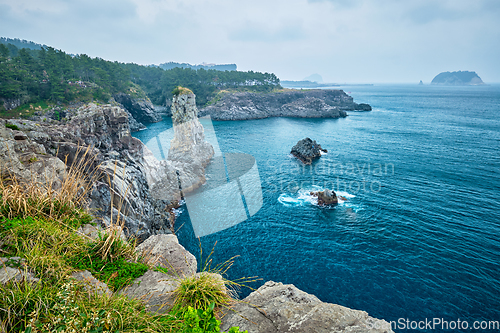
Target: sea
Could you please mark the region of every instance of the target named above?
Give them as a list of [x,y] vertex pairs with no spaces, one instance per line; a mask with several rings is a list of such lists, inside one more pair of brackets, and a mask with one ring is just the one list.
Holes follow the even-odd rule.
[[[500,320],[500,85],[452,87],[428,85],[376,85],[335,87],[353,96],[355,102],[371,104],[372,112],[348,112],[348,117],[339,119],[272,118],[256,120],[211,122],[222,153],[243,153],[255,157],[262,194],[262,205],[256,213],[231,227],[200,237],[195,236],[186,204],[178,210],[175,227],[180,243],[198,257],[199,266],[233,263],[224,275],[229,279],[242,282],[258,278],[238,291],[242,298],[269,280],[293,285],[323,301],[365,311],[371,316],[389,321],[394,331],[451,332],[471,331],[498,332],[494,325]],[[305,166],[290,154],[291,147],[307,136],[329,151],[310,166]],[[148,145],[160,160],[167,155],[157,149],[159,134],[172,128],[171,120],[167,119],[133,135]],[[319,207],[310,192],[330,188],[342,197],[338,206],[331,208]],[[170,142],[162,142],[166,148]]]

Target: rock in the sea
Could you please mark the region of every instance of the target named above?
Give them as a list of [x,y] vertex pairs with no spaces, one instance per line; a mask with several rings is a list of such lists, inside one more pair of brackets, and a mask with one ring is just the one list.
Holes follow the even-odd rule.
[[321,302],[316,296],[304,292],[293,286],[269,281],[234,306],[234,310],[228,311],[222,320],[221,330],[227,332],[231,326],[239,326],[241,331],[246,330],[253,333],[277,333],[288,332],[329,333],[333,332],[342,333],[354,332],[361,333],[388,333],[393,332],[389,323],[369,316],[366,312],[347,308],[339,305]]
[[144,259],[146,263],[155,267],[159,266],[167,269],[167,274],[178,277],[194,275],[197,269],[197,263],[196,258],[181,245],[180,245],[176,236],[171,234],[164,234],[162,235],[155,235],[150,237],[138,246],[137,246],[136,250]]
[[327,150],[322,148],[320,144],[319,144],[314,140],[309,139],[311,138],[306,138],[301,140],[292,148],[291,153],[293,155],[304,163],[307,164],[311,164],[313,160],[318,158],[321,156],[321,152],[327,152]]
[[338,204],[338,199],[335,192],[333,190],[325,189],[324,191],[312,192],[310,192],[311,195],[317,197],[318,199],[318,205],[321,206],[329,206]]
[[257,119],[272,117],[294,117],[317,118],[339,118],[348,116],[346,111],[367,111],[372,108],[365,104],[358,104],[353,102],[353,98],[341,90],[319,89],[313,89],[309,90],[291,90],[273,93],[260,94],[247,92],[227,93],[221,93],[217,102],[211,105],[206,107],[200,111],[200,116],[210,115],[213,120],[234,120]]

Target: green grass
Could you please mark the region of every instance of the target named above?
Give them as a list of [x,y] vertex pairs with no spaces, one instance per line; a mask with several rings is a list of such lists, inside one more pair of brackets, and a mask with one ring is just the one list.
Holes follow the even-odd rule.
[[6,122],[5,127],[13,130],[19,130],[18,126],[13,124],[7,123]]
[[36,103],[27,103],[8,111],[4,110],[0,113],[0,117],[5,118],[26,118],[30,117],[37,111],[43,112],[47,110],[53,106],[49,104],[45,101],[41,101]]
[[139,262],[130,262],[126,256],[118,257],[113,260],[107,259],[103,260],[99,252],[99,243],[90,243],[85,252],[77,254],[67,259],[68,264],[77,269],[90,271],[94,277],[103,282],[105,282],[112,291],[117,291],[130,283],[137,278],[143,275],[149,268],[147,265]]

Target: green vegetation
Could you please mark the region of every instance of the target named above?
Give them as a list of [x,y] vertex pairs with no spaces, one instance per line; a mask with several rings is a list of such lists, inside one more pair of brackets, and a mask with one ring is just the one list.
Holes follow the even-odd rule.
[[[167,99],[171,99],[174,88],[180,86],[188,88],[197,95],[197,104],[202,107],[220,91],[225,89],[258,92],[269,92],[280,86],[280,81],[275,75],[269,73],[208,70],[202,69],[195,70],[188,68],[174,68],[167,70],[161,68],[114,62],[96,58],[91,58],[84,54],[73,56],[51,47],[19,48],[5,40],[0,45],[0,98],[9,99],[19,99],[24,105],[7,113],[0,102],[0,116],[9,117],[30,116],[34,111],[25,106],[43,102],[48,104],[97,101],[108,102],[112,95],[120,92],[129,94],[135,98],[149,98],[153,104],[165,105]],[[27,43],[16,43],[21,46]]]
[[7,123],[5,124],[6,128],[9,128],[13,130],[19,130],[18,126],[13,124]]

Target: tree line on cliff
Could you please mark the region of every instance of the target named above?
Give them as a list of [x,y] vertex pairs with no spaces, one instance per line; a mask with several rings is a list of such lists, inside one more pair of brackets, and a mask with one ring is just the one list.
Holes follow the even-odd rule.
[[44,46],[39,49],[19,48],[12,44],[0,43],[0,98],[9,99],[20,99],[24,103],[35,103],[41,101],[56,103],[67,103],[75,101],[88,101],[92,100],[107,101],[112,95],[120,92],[138,94],[140,98],[145,93],[154,104],[163,105],[170,99],[173,88],[179,85],[190,88],[197,96],[197,105],[204,105],[221,90],[226,89],[247,90],[257,92],[266,92],[280,86],[280,81],[274,74],[270,73],[207,70],[203,69],[175,68],[168,70],[155,67],[109,61],[98,58],[92,58],[84,54],[74,56],[53,48]]

